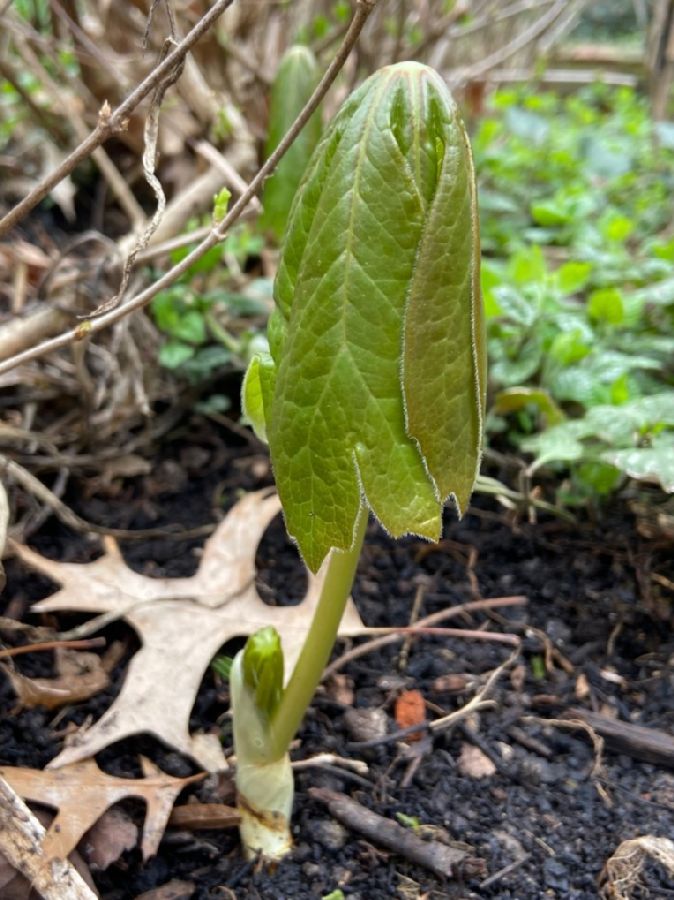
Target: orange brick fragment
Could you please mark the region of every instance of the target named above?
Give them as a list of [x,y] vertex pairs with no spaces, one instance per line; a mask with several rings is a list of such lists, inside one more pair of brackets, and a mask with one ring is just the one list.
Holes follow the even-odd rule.
[[[414,725],[424,723],[426,715],[426,706],[425,701],[421,693],[417,690],[403,691],[397,698],[395,708],[395,718],[399,728],[404,729]],[[422,736],[422,732],[414,732],[404,738],[408,742],[412,742],[419,741]]]

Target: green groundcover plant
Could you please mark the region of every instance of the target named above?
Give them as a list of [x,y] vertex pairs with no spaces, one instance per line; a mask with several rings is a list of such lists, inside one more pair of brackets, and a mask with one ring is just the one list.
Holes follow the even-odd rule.
[[313,154],[290,213],[274,288],[275,308],[268,326],[270,352],[253,358],[242,388],[245,409],[258,434],[267,440],[287,528],[312,572],[324,567],[323,591],[304,648],[286,683],[281,645],[273,628],[255,633],[232,663],[231,681],[242,839],[247,852],[278,858],[289,849],[293,784],[287,749],[312,697],[330,653],[351,587],[370,510],[394,537],[410,532],[433,540],[440,537],[443,502],[452,495],[460,512],[466,507],[479,467],[485,388],[485,346],[479,284],[479,249],[475,186],[470,147],[455,104],[442,79],[428,67],[408,61],[378,71],[347,99]]
[[674,490],[672,463],[674,452],[674,247],[671,198],[674,191],[674,132],[670,123],[652,124],[647,102],[635,91],[594,85],[566,98],[531,87],[494,93],[489,114],[479,123],[473,142],[480,190],[483,249],[482,282],[487,319],[491,382],[495,390],[487,426],[533,456],[533,469],[545,466],[572,473],[558,499],[580,501],[612,491],[628,475],[657,482],[666,490]]

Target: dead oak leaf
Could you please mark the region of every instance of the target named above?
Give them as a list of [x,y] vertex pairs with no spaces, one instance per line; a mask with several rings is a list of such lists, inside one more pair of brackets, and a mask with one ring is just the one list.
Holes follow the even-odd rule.
[[0,671],[4,671],[22,707],[29,708],[40,706],[51,709],[82,701],[104,690],[109,685],[109,673],[123,655],[124,646],[118,642],[111,645],[103,656],[93,653],[57,647],[55,651],[55,663],[58,676],[53,678],[29,678],[10,667],[0,663]]
[[[255,552],[265,530],[280,508],[278,496],[268,490],[246,495],[232,508],[205,545],[198,571],[189,578],[150,578],[128,569],[114,540],[106,538],[104,555],[90,564],[61,563],[48,560],[23,545],[15,547],[22,560],[63,586],[61,590],[31,608],[36,612],[75,611],[112,614],[125,619],[137,632],[143,644],[131,661],[119,696],[96,724],[80,733],[49,765],[56,768],[94,755],[110,744],[134,734],[149,733],[195,759],[204,768],[212,772],[227,766],[217,735],[189,735],[188,721],[204,672],[218,649],[231,638],[247,636],[265,625],[273,625],[280,633],[286,660],[286,673],[290,675],[310,627],[325,573],[308,574],[308,591],[300,605],[289,607],[267,606],[255,590]],[[369,633],[350,600],[339,630],[340,636],[355,636]]]
[[45,836],[42,847],[46,858],[65,859],[108,808],[126,798],[135,797],[145,800],[146,808],[141,845],[144,861],[156,853],[176,798],[185,786],[205,776],[200,774],[186,778],[175,778],[162,772],[146,759],[142,757],[143,779],[117,778],[101,771],[94,760],[85,760],[54,771],[43,771],[20,767],[0,767],[0,776],[8,782],[17,794],[25,800],[46,805],[58,811]]

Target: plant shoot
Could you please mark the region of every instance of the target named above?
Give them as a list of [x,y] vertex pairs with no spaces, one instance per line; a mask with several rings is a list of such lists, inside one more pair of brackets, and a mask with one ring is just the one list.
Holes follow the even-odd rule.
[[[287,527],[312,572],[325,565],[323,593],[305,645],[287,685],[282,686],[281,648],[266,635],[255,634],[235,662],[232,675],[236,746],[241,807],[264,823],[287,821],[291,804],[264,781],[270,766],[278,764],[293,789],[288,766],[281,764],[319,681],[332,648],[357,565],[369,510],[394,537],[410,532],[431,539],[440,538],[443,502],[453,496],[460,513],[466,507],[479,467],[485,387],[485,346],[479,283],[479,246],[475,182],[468,138],[451,95],[439,75],[424,65],[408,61],[379,70],[347,99],[314,152],[290,212],[275,287],[276,306],[268,326],[270,352],[253,359],[243,385],[244,406],[259,435],[266,437]],[[291,844],[258,828],[253,843],[244,831],[246,850],[275,857]]]

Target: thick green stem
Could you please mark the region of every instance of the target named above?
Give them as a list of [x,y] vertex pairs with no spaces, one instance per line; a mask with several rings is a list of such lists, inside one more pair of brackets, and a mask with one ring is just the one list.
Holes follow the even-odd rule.
[[310,629],[288,684],[271,722],[266,749],[269,760],[274,760],[285,754],[304,716],[319,683],[335,642],[348,597],[351,591],[368,521],[367,509],[361,506],[355,530],[354,542],[350,550],[344,552],[333,550],[329,556],[321,593]]

